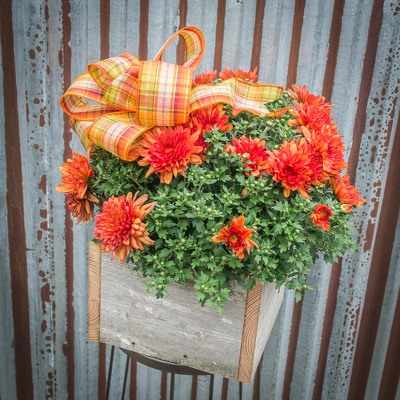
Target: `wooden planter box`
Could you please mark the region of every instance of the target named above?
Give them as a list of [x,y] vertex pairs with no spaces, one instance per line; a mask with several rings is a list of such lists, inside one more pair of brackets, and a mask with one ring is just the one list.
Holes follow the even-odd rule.
[[111,260],[110,254],[101,253],[98,245],[91,242],[89,250],[89,291],[88,334],[90,339],[113,345],[154,358],[175,363],[248,383],[252,381],[260,359],[282,302],[284,290],[277,291],[274,284],[257,285],[250,293],[237,285],[232,294],[232,301],[226,304],[223,314],[219,315],[213,308],[200,306],[196,298],[194,288],[177,284],[169,285],[167,295],[162,299],[156,299],[154,295],[146,293],[146,287],[143,283],[141,274],[133,270],[131,266]]

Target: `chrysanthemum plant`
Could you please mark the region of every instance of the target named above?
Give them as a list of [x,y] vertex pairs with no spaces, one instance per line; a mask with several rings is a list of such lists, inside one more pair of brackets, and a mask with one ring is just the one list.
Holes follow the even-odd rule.
[[[143,134],[140,144],[140,158],[134,162],[123,161],[100,147],[91,146],[86,157],[76,154],[61,167],[62,182],[57,189],[66,193],[69,210],[79,221],[88,222],[92,216],[95,221],[94,237],[100,244],[103,251],[110,252],[122,263],[129,262],[143,273],[148,290],[160,297],[167,295],[168,283],[194,284],[200,304],[215,306],[219,312],[230,298],[232,280],[251,290],[257,282],[276,282],[277,289],[283,285],[296,291],[296,302],[301,299],[303,291],[310,288],[307,284],[307,274],[319,256],[332,263],[354,244],[349,218],[354,207],[364,202],[356,188],[350,184],[346,169],[343,143],[331,115],[331,105],[322,97],[311,94],[304,86],[294,86],[279,99],[265,104],[269,111],[284,109],[283,115],[274,119],[244,111],[234,116],[230,106],[219,104],[198,110],[191,114],[187,123],[171,127],[156,127]],[[227,68],[216,81],[216,71],[195,76],[193,85],[208,84],[235,77],[251,82],[257,80],[256,71],[232,71]]]

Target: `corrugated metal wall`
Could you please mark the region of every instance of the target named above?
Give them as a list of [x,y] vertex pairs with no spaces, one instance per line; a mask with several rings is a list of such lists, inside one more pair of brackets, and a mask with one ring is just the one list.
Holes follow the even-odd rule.
[[[110,348],[86,341],[86,287],[87,283],[86,250],[92,229],[75,225],[65,211],[64,197],[53,191],[61,178],[57,168],[73,149],[81,149],[59,107],[58,99],[74,77],[84,71],[88,63],[128,51],[143,58],[153,57],[165,40],[180,27],[193,24],[203,29],[208,47],[199,71],[227,66],[246,69],[260,64],[260,80],[286,86],[296,82],[324,95],[335,104],[334,115],[347,147],[351,175],[367,200],[366,205],[354,215],[359,250],[332,267],[319,263],[309,278],[314,291],[307,293],[302,303],[294,304],[293,293],[287,293],[264,355],[255,385],[243,385],[217,377],[213,381],[214,399],[363,399],[399,399],[400,312],[399,297],[400,273],[400,233],[399,214],[400,192],[399,72],[400,6],[396,0],[218,0],[88,0],[1,0],[0,5],[1,22],[0,75],[0,159],[1,170],[0,201],[0,396],[1,400],[62,398],[89,399],[104,398]],[[170,376],[132,362],[128,378],[128,391],[131,399],[169,398]],[[209,397],[210,377],[174,376],[175,399],[204,399]],[[110,399],[119,398],[121,394],[125,357],[117,350]],[[178,46],[167,53],[166,61],[183,60],[182,48]]]

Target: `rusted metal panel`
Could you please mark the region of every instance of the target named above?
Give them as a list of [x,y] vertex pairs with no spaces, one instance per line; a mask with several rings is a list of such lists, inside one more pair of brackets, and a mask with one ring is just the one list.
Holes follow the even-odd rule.
[[186,19],[187,25],[191,25],[201,27],[205,37],[206,45],[205,54],[199,66],[196,70],[196,73],[214,70],[214,58],[215,40],[217,21],[217,2],[214,0],[190,0],[188,3],[188,7]]
[[[156,0],[149,0],[149,13],[148,18],[149,24],[149,28],[147,40],[148,44],[148,58],[152,60],[164,43],[166,39],[164,38],[168,38],[179,29],[179,0],[173,0],[160,2]],[[163,61],[170,62],[176,62],[176,56],[177,40],[175,40],[164,53],[163,57]],[[158,34],[154,34],[156,28]]]
[[138,57],[139,55],[139,44],[140,32],[139,30],[141,14],[139,0],[130,0],[125,2],[117,1],[110,1],[110,30],[109,34],[110,48],[110,56],[117,56],[125,52],[131,53]]
[[[387,281],[385,296],[382,308],[377,337],[367,385],[366,398],[378,398],[380,390],[380,386],[383,376],[383,372],[385,367],[386,355],[388,351],[388,347],[392,331],[392,327],[395,321],[395,312],[396,304],[400,291],[400,242],[399,238],[400,232],[400,224],[398,221],[396,235],[396,239],[394,245],[389,273]],[[396,355],[392,354],[392,357],[397,357]]]
[[[201,1],[167,0],[160,2],[153,0],[95,0],[87,2],[75,0],[16,0],[1,2],[2,26],[0,90],[6,92],[0,98],[0,164],[3,171],[0,190],[0,358],[0,397],[7,400],[33,392],[35,398],[67,398],[87,399],[104,398],[107,368],[110,360],[110,349],[87,341],[86,251],[93,227],[75,226],[65,210],[63,196],[53,191],[61,179],[57,168],[73,149],[82,152],[78,139],[71,132],[58,104],[59,97],[75,76],[85,71],[88,63],[125,52],[152,58],[164,42],[183,22],[200,27],[204,32],[207,44],[206,53],[196,73],[221,67],[248,68],[254,59],[260,58],[260,80],[285,85],[296,81],[318,92],[323,89],[335,105],[333,113],[350,158],[351,173],[368,203],[354,215],[358,252],[346,255],[342,263],[331,268],[320,261],[308,278],[316,290],[306,294],[301,306],[295,305],[292,293],[287,293],[265,351],[260,372],[260,398],[346,398],[360,392],[370,399],[396,392],[396,374],[391,353],[398,325],[394,323],[398,310],[400,236],[398,222],[397,178],[399,101],[399,12],[397,2],[377,0],[358,2],[339,0]],[[211,384],[215,399],[257,398],[257,385],[246,386],[220,378],[172,376],[132,362],[127,381],[130,398],[168,398],[172,386],[176,399],[208,399]],[[109,398],[120,398],[126,357],[116,350]],[[164,60],[176,62],[177,40],[166,53]],[[18,311],[25,301],[30,313]],[[9,208],[16,201],[20,209]]]
[[[363,74],[364,79],[371,79],[371,92],[367,95],[365,132],[362,132],[360,152],[357,165],[357,183],[367,200],[366,206],[354,216],[359,239],[359,249],[357,253],[344,258],[337,306],[328,359],[324,395],[329,397],[331,395],[346,396],[349,389],[350,379],[361,381],[357,374],[352,376],[353,361],[357,352],[357,346],[361,346],[366,335],[373,335],[373,331],[365,332],[359,335],[359,324],[363,317],[363,308],[367,301],[375,301],[371,298],[366,297],[368,286],[380,284],[368,279],[374,269],[380,269],[379,275],[385,274],[386,265],[370,264],[374,256],[378,223],[384,200],[385,186],[392,183],[386,181],[389,163],[394,161],[398,154],[391,154],[394,135],[391,124],[397,120],[396,102],[399,76],[395,66],[389,60],[390,49],[398,38],[398,32],[391,23],[383,26],[379,37],[374,68]],[[370,31],[376,29],[379,21],[379,8],[372,11]],[[389,3],[385,3],[385,15],[390,21]],[[367,46],[374,46],[374,36],[368,36]],[[366,344],[365,351],[369,352],[374,351]],[[379,309],[368,317],[374,318]],[[394,239],[386,237],[387,244]],[[363,365],[364,371],[370,365]],[[381,6],[382,2],[376,2],[377,6]],[[364,63],[371,61],[366,57]],[[358,107],[358,113],[364,111]],[[395,202],[394,209],[398,207]],[[361,85],[369,83],[361,82]],[[362,86],[360,92],[362,96]]]
[[50,19],[49,5],[44,1],[24,4],[17,2],[13,3],[14,34],[17,50],[15,54],[19,116],[19,133],[21,140],[24,209],[29,210],[25,214],[25,227],[27,247],[28,281],[29,297],[30,301],[29,310],[32,367],[35,398],[49,398],[55,396],[56,392],[66,392],[67,382],[67,361],[64,354],[65,336],[65,311],[67,307],[65,300],[65,264],[63,260],[63,214],[58,212],[63,206],[63,200],[53,196],[55,172],[53,166],[62,161],[62,149],[59,138],[54,137],[53,124],[59,129],[61,120],[54,116],[59,111],[52,95],[57,95],[62,88],[59,83],[62,70],[58,62],[58,53],[61,42],[59,35],[49,36],[55,32],[48,27],[60,24],[60,11],[54,3]]
[[291,0],[275,0],[267,2],[264,13],[261,53],[260,57],[259,74],[261,80],[270,83],[274,83],[285,86],[288,69],[292,31],[292,27],[295,3]]
[[[73,300],[73,311],[69,318],[68,324],[72,332],[69,338],[70,344],[69,360],[73,359],[74,368],[73,372],[73,386],[69,391],[74,393],[75,398],[98,398],[98,376],[99,350],[96,344],[87,342],[87,278],[86,269],[81,266],[86,266],[87,254],[87,244],[91,237],[90,230],[93,226],[88,229],[84,226],[73,224],[71,233],[73,237],[72,265],[66,266],[74,270],[71,278],[72,284],[66,288]],[[71,30],[70,37],[71,61],[69,73],[72,79],[87,69],[87,65],[100,59],[101,46],[100,23],[101,18],[100,1],[80,2],[71,2],[70,15]],[[73,150],[80,149],[81,145],[75,134],[73,134],[67,144],[68,148]]]
[[[8,216],[6,204],[6,196],[7,192],[6,181],[6,173],[1,174],[0,193],[0,271],[0,352],[0,382],[9,382],[8,386],[0,385],[0,398],[5,398],[9,396],[16,398],[16,388],[15,365],[13,347],[14,336],[12,308],[10,259],[9,256],[9,247],[7,221]],[[0,67],[0,91],[2,94],[0,97],[0,164],[3,169],[6,164],[5,145],[4,105],[3,90],[3,69]],[[0,64],[2,67],[2,53],[0,48]]]
[[255,1],[250,2],[231,0],[227,0],[226,4],[225,19],[225,27],[226,31],[224,37],[222,57],[222,70],[228,66],[233,70],[240,69],[246,69],[250,68],[251,54],[252,50],[254,26],[256,5]]

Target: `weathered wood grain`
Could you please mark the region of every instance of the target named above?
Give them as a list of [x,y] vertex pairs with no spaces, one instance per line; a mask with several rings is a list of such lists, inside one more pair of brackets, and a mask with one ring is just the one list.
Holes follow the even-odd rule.
[[264,351],[267,342],[270,335],[282,303],[285,291],[284,286],[277,291],[274,284],[267,284],[262,286],[262,297],[260,305],[260,313],[258,323],[256,342],[254,352],[253,367],[251,379],[253,379],[259,362]]
[[[194,367],[209,372],[226,375],[236,379],[240,355],[240,350],[245,302],[247,294],[245,290],[239,287],[235,291],[232,301],[225,307],[224,314],[220,315],[213,309],[201,307],[195,297],[193,287],[170,284],[168,295],[161,299],[156,299],[153,294],[147,294],[140,274],[134,271],[131,266],[112,262],[108,254],[104,254],[102,260],[101,308],[100,341],[138,352],[153,357]],[[187,316],[196,314],[196,319],[188,320]]]
[[259,322],[261,301],[262,297],[263,289],[261,285],[257,283],[253,290],[249,292],[247,296],[243,328],[241,350],[238,373],[238,380],[250,382],[254,368],[254,351],[256,346],[257,332]]
[[[262,334],[269,335],[281,303],[283,291],[279,293],[274,289],[274,284],[258,285],[249,293],[238,285],[234,285],[232,300],[225,306],[223,314],[219,315],[214,309],[200,306],[195,295],[195,289],[189,285],[170,284],[167,296],[162,299],[156,299],[154,295],[146,293],[142,275],[134,270],[133,266],[112,261],[109,254],[101,254],[100,341],[156,358],[188,366],[208,372],[240,380],[247,383],[251,381],[267,340]],[[91,244],[90,249],[89,290],[90,304],[95,304],[98,298],[99,248]],[[97,310],[90,305],[89,321],[94,321],[94,325],[89,326],[89,332],[97,341]],[[261,311],[261,304],[267,308]],[[270,313],[268,307],[272,307]]]
[[100,246],[94,242],[90,242],[89,245],[88,268],[88,336],[89,340],[100,341],[100,300],[101,278],[101,255]]

